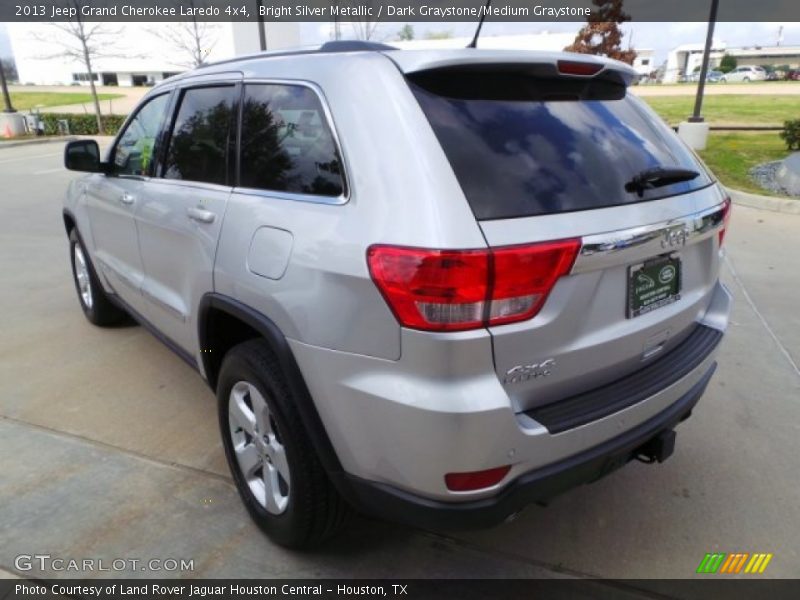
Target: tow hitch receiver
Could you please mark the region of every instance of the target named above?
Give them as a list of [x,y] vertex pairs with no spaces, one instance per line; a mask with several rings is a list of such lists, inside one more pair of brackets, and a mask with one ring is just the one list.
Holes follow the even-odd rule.
[[672,455],[675,447],[676,433],[674,430],[665,430],[658,434],[640,447],[635,451],[634,455],[637,460],[646,463],[663,462]]

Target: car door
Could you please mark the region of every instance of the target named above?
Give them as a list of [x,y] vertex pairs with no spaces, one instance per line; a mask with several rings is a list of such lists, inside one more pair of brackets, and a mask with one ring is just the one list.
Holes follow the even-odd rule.
[[203,294],[213,290],[213,268],[218,238],[228,198],[232,189],[231,176],[235,154],[231,149],[235,139],[240,92],[239,84],[234,80],[183,88],[175,92],[175,107],[160,156],[156,176],[148,184],[148,193],[135,211],[145,276],[141,290],[147,302],[146,317],[159,331],[187,353],[197,359],[197,308]]
[[138,203],[146,194],[147,183],[153,164],[153,157],[157,150],[157,140],[166,116],[171,93],[167,92],[151,98],[141,105],[119,136],[109,154],[110,172],[104,175],[95,175],[90,179],[86,189],[88,210],[96,265],[116,294],[138,313],[145,307],[140,291],[144,276],[142,259],[140,254],[134,215]]

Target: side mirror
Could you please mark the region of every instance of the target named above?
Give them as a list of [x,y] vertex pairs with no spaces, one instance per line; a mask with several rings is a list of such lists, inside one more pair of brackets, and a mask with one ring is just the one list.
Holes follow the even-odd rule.
[[93,140],[80,140],[67,143],[65,148],[64,161],[66,169],[76,171],[94,173],[105,172],[105,166],[100,159],[100,151],[97,142]]

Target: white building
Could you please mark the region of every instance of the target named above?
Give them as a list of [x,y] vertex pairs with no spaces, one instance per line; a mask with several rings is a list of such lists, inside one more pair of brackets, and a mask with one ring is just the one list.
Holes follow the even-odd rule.
[[640,76],[646,76],[656,70],[655,59],[655,53],[653,49],[642,49],[636,48],[637,55],[632,66]]
[[800,46],[771,46],[767,47],[757,46],[752,47],[732,48],[728,50],[728,53],[736,58],[738,66],[760,66],[769,65],[775,67],[787,65],[793,68],[800,68]]
[[[689,75],[694,72],[696,68],[701,66],[703,58],[704,48],[704,44],[700,43],[694,44],[686,44],[678,46],[668,53],[663,83],[673,83],[677,82],[685,75]],[[710,64],[714,66],[718,65],[725,53],[726,49],[726,44],[713,40],[710,56]]]
[[[756,66],[769,65],[776,67],[786,65],[795,68],[800,67],[800,46],[786,46],[729,48],[726,44],[715,40],[710,53],[710,69],[718,67],[724,55],[728,54],[736,58],[737,65],[742,66],[752,65]],[[680,45],[669,52],[663,83],[674,83],[680,80],[681,76],[690,75],[702,66],[704,43]]]
[[[178,24],[164,23],[127,23],[108,25],[109,30],[123,30],[116,38],[108,37],[106,45],[108,55],[93,59],[93,69],[96,83],[102,85],[137,86],[152,85],[171,75],[190,68],[191,58],[188,52],[179,50],[168,39],[177,35]],[[52,25],[45,23],[8,23],[7,28],[21,84],[42,85],[88,85],[89,79],[84,63],[63,56],[63,43],[75,46],[76,40]],[[215,61],[260,51],[260,41],[257,23],[224,22],[208,25],[206,61]],[[267,49],[274,50],[297,46],[300,42],[299,23],[266,23]]]

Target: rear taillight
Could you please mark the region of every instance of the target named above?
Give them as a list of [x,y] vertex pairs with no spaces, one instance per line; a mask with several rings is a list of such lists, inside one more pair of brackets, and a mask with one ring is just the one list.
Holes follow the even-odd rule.
[[439,250],[376,245],[368,249],[368,264],[372,278],[401,324],[406,327],[431,331],[457,331],[508,323],[530,319],[538,313],[557,280],[570,271],[580,246],[579,238],[538,244],[481,250]]
[[501,248],[490,251],[493,259],[493,277],[489,318],[489,325],[495,325],[529,319],[538,313],[557,280],[571,270],[581,243],[579,239],[572,239],[532,245]]
[[368,260],[371,276],[402,325],[413,328],[444,331],[475,328],[482,326],[487,298],[487,284],[489,277],[489,265],[488,254],[484,251],[446,251],[387,246],[373,246],[368,251]]
[[731,212],[732,204],[730,198],[726,198],[724,201],[722,210],[723,214],[723,220],[721,229],[719,231],[719,247],[722,247],[726,232],[729,224]]

